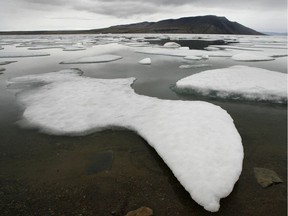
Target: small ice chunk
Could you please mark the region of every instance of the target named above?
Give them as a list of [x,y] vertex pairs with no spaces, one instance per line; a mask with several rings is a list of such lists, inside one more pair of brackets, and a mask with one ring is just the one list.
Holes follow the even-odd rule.
[[126,128],[135,131],[145,139],[156,151],[172,171],[175,176],[189,193],[193,199],[207,210],[213,212],[218,211],[220,204],[220,199],[230,194],[241,173],[243,157],[243,149],[240,136],[235,127],[232,119],[228,113],[220,107],[206,102],[196,101],[180,101],[164,100],[136,94],[130,86],[136,78],[114,79],[99,79],[78,76],[82,73],[77,69],[20,77],[11,79],[9,84],[41,82],[42,86],[17,94],[17,98],[25,108],[23,115],[23,121],[27,124],[38,128],[45,132],[61,135],[83,135],[115,126]]
[[190,48],[188,47],[180,47],[177,49],[184,50],[190,50]]
[[184,59],[189,60],[201,60],[202,58],[203,57],[195,56],[185,56]]
[[266,56],[262,54],[253,52],[254,53],[250,52],[243,52],[232,56],[232,59],[238,61],[269,61],[274,60],[274,58],[267,56]]
[[269,101],[279,103],[287,103],[287,74],[263,69],[245,66],[232,66],[234,67],[204,71],[179,80],[176,84],[176,91],[185,93],[194,92],[206,95],[224,98],[239,99],[262,101]]
[[56,45],[58,46],[37,46],[29,47],[28,50],[36,50],[51,49],[61,49],[64,47],[62,46]]
[[63,47],[63,51],[78,51],[87,50],[83,47],[69,46],[64,46],[66,47]]
[[177,48],[181,47],[181,45],[175,42],[168,42],[163,45],[163,46],[167,48]]
[[179,68],[182,69],[199,68],[205,67],[209,67],[212,65],[210,64],[196,64],[194,65],[180,65]]
[[83,57],[78,59],[73,60],[69,60],[61,62],[59,63],[62,64],[79,64],[96,63],[102,63],[114,61],[118,60],[122,58],[122,56],[115,55],[111,55],[107,54],[108,55],[100,55],[87,57]]
[[150,65],[151,63],[151,58],[145,58],[141,60],[137,63],[139,63],[145,65]]
[[217,47],[208,46],[208,47],[203,48],[208,51],[217,51],[221,49]]
[[1,52],[0,54],[0,58],[14,58],[31,57],[35,57],[48,56],[51,54],[39,52],[26,51],[28,52]]
[[3,74],[1,73],[7,69],[0,67],[0,74]]

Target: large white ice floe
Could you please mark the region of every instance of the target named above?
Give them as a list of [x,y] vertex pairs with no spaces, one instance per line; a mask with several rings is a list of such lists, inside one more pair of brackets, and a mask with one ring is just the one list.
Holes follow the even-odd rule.
[[235,66],[227,68],[210,70],[201,72],[179,80],[176,84],[176,91],[186,93],[199,93],[203,95],[215,96],[223,98],[240,99],[262,101],[269,101],[279,103],[287,103],[287,74],[282,73],[259,68],[244,66]]
[[238,61],[270,61],[275,59],[269,56],[264,55],[260,53],[250,52],[242,52],[232,56],[232,59]]
[[27,52],[0,52],[0,58],[15,58],[30,57],[34,57],[47,56],[51,55],[49,53],[39,52],[35,52],[31,51],[29,52],[25,51]]
[[78,64],[95,63],[101,63],[114,61],[118,60],[122,58],[122,56],[107,54],[105,55],[100,55],[94,56],[84,57],[77,59],[73,60],[69,60],[61,62],[59,63],[64,64]]
[[112,79],[100,79],[81,77],[79,70],[73,69],[39,75],[30,75],[9,80],[9,87],[21,86],[39,82],[43,86],[18,93],[17,98],[24,106],[23,121],[46,132],[54,134],[81,135],[116,126],[127,128],[136,132],[144,138],[159,154],[194,200],[207,210],[213,212],[218,211],[220,199],[229,195],[240,175],[242,169],[243,149],[240,136],[237,131],[229,114],[220,107],[206,102],[196,101],[176,101],[164,100],[136,94],[130,86],[136,78]]

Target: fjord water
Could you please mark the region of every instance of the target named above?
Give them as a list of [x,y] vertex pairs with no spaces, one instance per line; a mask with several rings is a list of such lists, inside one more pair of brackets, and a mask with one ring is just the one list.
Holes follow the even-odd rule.
[[[268,62],[236,62],[226,57],[215,57],[208,60],[199,60],[203,63],[210,63],[210,67],[187,69],[179,69],[179,65],[191,63],[181,57],[142,54],[128,49],[111,50],[110,54],[120,55],[124,58],[115,62],[92,64],[62,65],[59,62],[93,54],[95,47],[87,45],[87,50],[68,52],[57,49],[41,50],[48,52],[50,56],[28,58],[2,59],[19,61],[5,66],[6,70],[0,77],[0,96],[1,182],[0,194],[1,198],[1,211],[5,215],[110,215],[114,213],[118,215],[123,215],[130,210],[143,206],[148,206],[154,210],[155,215],[206,215],[210,214],[192,200],[162,160],[150,146],[140,137],[136,134],[127,130],[119,129],[107,130],[84,136],[56,136],[40,133],[35,129],[22,128],[17,122],[21,119],[23,107],[15,101],[16,90],[6,88],[6,80],[17,76],[57,71],[67,68],[79,68],[84,72],[83,76],[108,79],[130,77],[137,77],[132,87],[136,93],[162,99],[179,100],[204,100],[220,106],[230,114],[241,136],[244,149],[244,161],[242,173],[231,194],[221,201],[221,209],[216,215],[259,215],[267,212],[271,215],[285,215],[287,208],[287,168],[287,106],[279,104],[240,101],[233,101],[207,98],[194,95],[181,95],[172,90],[176,82],[182,78],[205,70],[228,67],[235,65],[246,65],[286,73],[287,69],[287,57],[280,57]],[[284,182],[266,189],[261,188],[257,183],[253,173],[253,167],[262,167],[272,169],[277,172]],[[29,52],[26,47],[18,48],[14,44],[3,46],[5,51],[22,51]],[[141,65],[136,62],[149,56],[152,60],[152,65]],[[69,36],[75,41],[87,40],[87,36],[77,37]],[[52,40],[58,36],[50,36]],[[36,35],[31,39],[37,39]]]

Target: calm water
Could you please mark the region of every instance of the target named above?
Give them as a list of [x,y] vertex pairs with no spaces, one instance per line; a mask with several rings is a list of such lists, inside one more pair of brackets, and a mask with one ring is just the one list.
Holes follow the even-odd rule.
[[[242,138],[245,154],[242,174],[233,191],[229,196],[221,201],[220,211],[212,215],[268,215],[286,215],[287,209],[287,106],[264,103],[258,103],[240,101],[236,102],[184,95],[178,95],[172,90],[176,81],[182,78],[207,69],[221,68],[236,65],[245,65],[263,68],[286,73],[287,69],[287,57],[282,57],[270,62],[256,62],[244,63],[236,62],[227,58],[211,58],[202,62],[211,64],[211,67],[192,69],[179,69],[180,65],[189,62],[179,57],[173,57],[154,55],[147,55],[127,50],[118,50],[111,53],[123,56],[123,59],[114,62],[97,64],[62,65],[58,62],[88,55],[93,53],[94,47],[88,47],[86,51],[67,52],[57,49],[41,50],[48,53],[52,56],[27,58],[0,59],[0,61],[15,60],[19,62],[3,66],[7,69],[0,77],[0,158],[1,162],[0,189],[0,209],[1,215],[111,215],[122,215],[141,206],[148,206],[153,209],[155,215],[207,215],[211,214],[193,201],[155,151],[140,137],[134,133],[126,130],[108,130],[81,137],[55,136],[39,133],[35,130],[18,127],[17,122],[20,118],[24,108],[15,101],[15,92],[6,90],[6,80],[16,76],[57,71],[64,68],[79,68],[84,72],[84,76],[109,79],[113,78],[132,77],[138,78],[132,87],[139,94],[165,99],[178,100],[204,100],[220,106],[231,115]],[[271,169],[277,172],[285,183],[263,189],[258,185],[253,173],[253,167],[262,167]],[[151,56],[152,66],[144,66],[137,63],[140,59]],[[27,51],[27,48],[17,48],[13,45],[3,46],[5,51]]]

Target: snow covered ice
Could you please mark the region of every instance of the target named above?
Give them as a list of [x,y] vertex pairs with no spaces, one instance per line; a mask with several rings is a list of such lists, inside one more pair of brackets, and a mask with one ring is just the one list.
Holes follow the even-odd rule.
[[48,53],[40,52],[36,52],[30,51],[32,52],[0,52],[0,58],[13,58],[30,57],[34,57],[47,56],[51,55]]
[[77,64],[94,63],[101,63],[115,61],[120,59],[123,57],[116,55],[107,54],[105,55],[100,55],[94,56],[84,57],[77,59],[73,60],[69,60],[61,62],[61,64]]
[[260,53],[259,55],[259,53],[247,52],[242,52],[238,54],[232,56],[232,59],[238,61],[269,61],[274,60],[276,59],[268,56],[266,56]]
[[151,65],[151,58],[145,58],[141,60],[137,63],[139,63],[145,65]]
[[179,80],[176,84],[176,90],[179,92],[189,93],[190,91],[206,95],[216,94],[216,97],[237,99],[241,99],[261,101],[269,101],[279,103],[287,103],[287,74],[282,73],[259,68],[244,66],[234,66],[227,68],[210,70],[204,71]]
[[79,76],[82,72],[74,68],[45,74],[24,76],[9,80],[9,87],[30,83],[41,82],[42,86],[17,93],[18,101],[25,106],[22,123],[31,126],[38,128],[44,132],[61,135],[81,135],[116,126],[123,127],[134,131],[143,137],[159,154],[194,200],[207,210],[213,212],[218,211],[220,199],[230,194],[241,173],[243,156],[243,149],[240,137],[229,114],[220,107],[206,102],[194,101],[176,101],[164,100],[136,94],[130,86],[136,78],[110,79],[98,79]]

